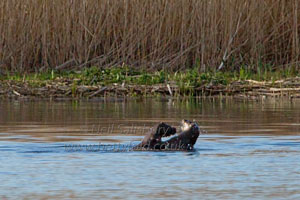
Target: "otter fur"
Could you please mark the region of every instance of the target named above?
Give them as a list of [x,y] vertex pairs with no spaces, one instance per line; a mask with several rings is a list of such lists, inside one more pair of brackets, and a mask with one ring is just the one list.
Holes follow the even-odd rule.
[[176,128],[169,125],[165,123],[162,122],[157,125],[151,128],[149,132],[146,135],[140,144],[133,148],[136,149],[140,148],[145,149],[154,149],[155,147],[156,146],[161,144],[162,143],[161,138],[164,137],[168,137],[172,135],[176,134]]
[[140,144],[134,147],[134,150],[193,150],[195,144],[199,135],[200,131],[199,127],[196,122],[192,122],[188,120],[182,120],[181,125],[181,133],[165,141],[161,141],[162,137],[166,137],[171,136],[176,134],[176,128],[173,127],[165,123],[161,123],[151,129],[146,135]]

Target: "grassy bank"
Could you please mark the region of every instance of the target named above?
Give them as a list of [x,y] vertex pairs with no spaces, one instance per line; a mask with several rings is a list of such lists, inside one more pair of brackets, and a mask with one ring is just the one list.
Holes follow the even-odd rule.
[[[91,67],[80,71],[59,71],[51,70],[42,73],[16,74],[8,73],[5,75],[0,76],[0,94],[8,96],[11,94],[13,96],[61,97],[70,97],[74,98],[104,96],[155,96],[159,95],[176,96],[199,96],[249,94],[246,92],[249,92],[255,96],[266,95],[268,89],[277,88],[275,93],[284,91],[289,93],[291,91],[297,92],[298,84],[300,88],[300,83],[297,77],[299,72],[292,70],[283,70],[273,71],[266,68],[259,70],[257,74],[247,68],[242,68],[238,71],[230,72],[223,72],[209,71],[201,74],[201,69],[195,68],[182,71],[169,73],[163,70],[157,71],[152,73],[123,66],[122,67],[106,68]],[[257,89],[266,92],[255,93]]]
[[299,67],[300,44],[299,40],[300,24],[300,6],[298,0],[262,0],[258,1],[238,0],[134,0],[127,1],[113,0],[86,0],[82,1],[48,0],[37,1],[33,0],[0,0],[0,73],[7,70],[16,72],[33,71],[41,71],[51,69],[64,69],[70,67],[81,69],[94,65],[107,67],[125,64],[133,67],[157,70],[164,68],[175,70],[197,66],[203,71],[221,68],[227,70],[238,70],[244,64],[255,69],[262,63],[274,69],[279,69],[289,67]]

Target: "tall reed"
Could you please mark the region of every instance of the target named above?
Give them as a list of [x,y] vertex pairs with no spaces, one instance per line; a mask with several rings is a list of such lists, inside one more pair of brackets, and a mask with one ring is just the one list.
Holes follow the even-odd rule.
[[282,68],[288,66],[299,67],[300,51],[300,4],[298,0],[259,0],[255,1],[245,0],[0,0],[0,67],[10,70],[22,71],[54,68],[64,63],[74,66],[81,67],[93,65],[106,66],[120,65],[124,64],[137,67],[144,67],[148,69],[180,69],[197,66],[204,70],[209,68],[230,70],[243,65],[254,68],[262,64],[268,64],[275,68]]

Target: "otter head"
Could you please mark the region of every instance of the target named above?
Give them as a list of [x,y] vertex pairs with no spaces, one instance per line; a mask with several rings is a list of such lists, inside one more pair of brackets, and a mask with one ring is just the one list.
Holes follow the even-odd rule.
[[198,124],[194,121],[193,122],[185,119],[183,119],[181,123],[182,123],[181,128],[181,129],[183,132],[186,131],[190,130],[192,128],[198,130],[199,130],[199,128]]

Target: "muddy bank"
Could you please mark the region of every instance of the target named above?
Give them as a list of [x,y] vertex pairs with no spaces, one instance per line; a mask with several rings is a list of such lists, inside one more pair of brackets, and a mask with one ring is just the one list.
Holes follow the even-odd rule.
[[41,82],[27,81],[0,80],[0,98],[72,98],[76,99],[83,98],[108,97],[125,97],[146,96],[150,97],[157,96],[180,97],[193,96],[200,97],[229,96],[233,97],[254,99],[259,98],[276,98],[281,97],[296,98],[300,98],[300,78],[296,77],[283,80],[263,82],[251,80],[239,81],[235,81],[225,85],[218,84],[218,85],[207,84],[200,87],[190,87],[180,88],[176,83],[172,83],[149,85],[132,85],[122,84],[100,85],[74,85],[73,80],[57,80]]

